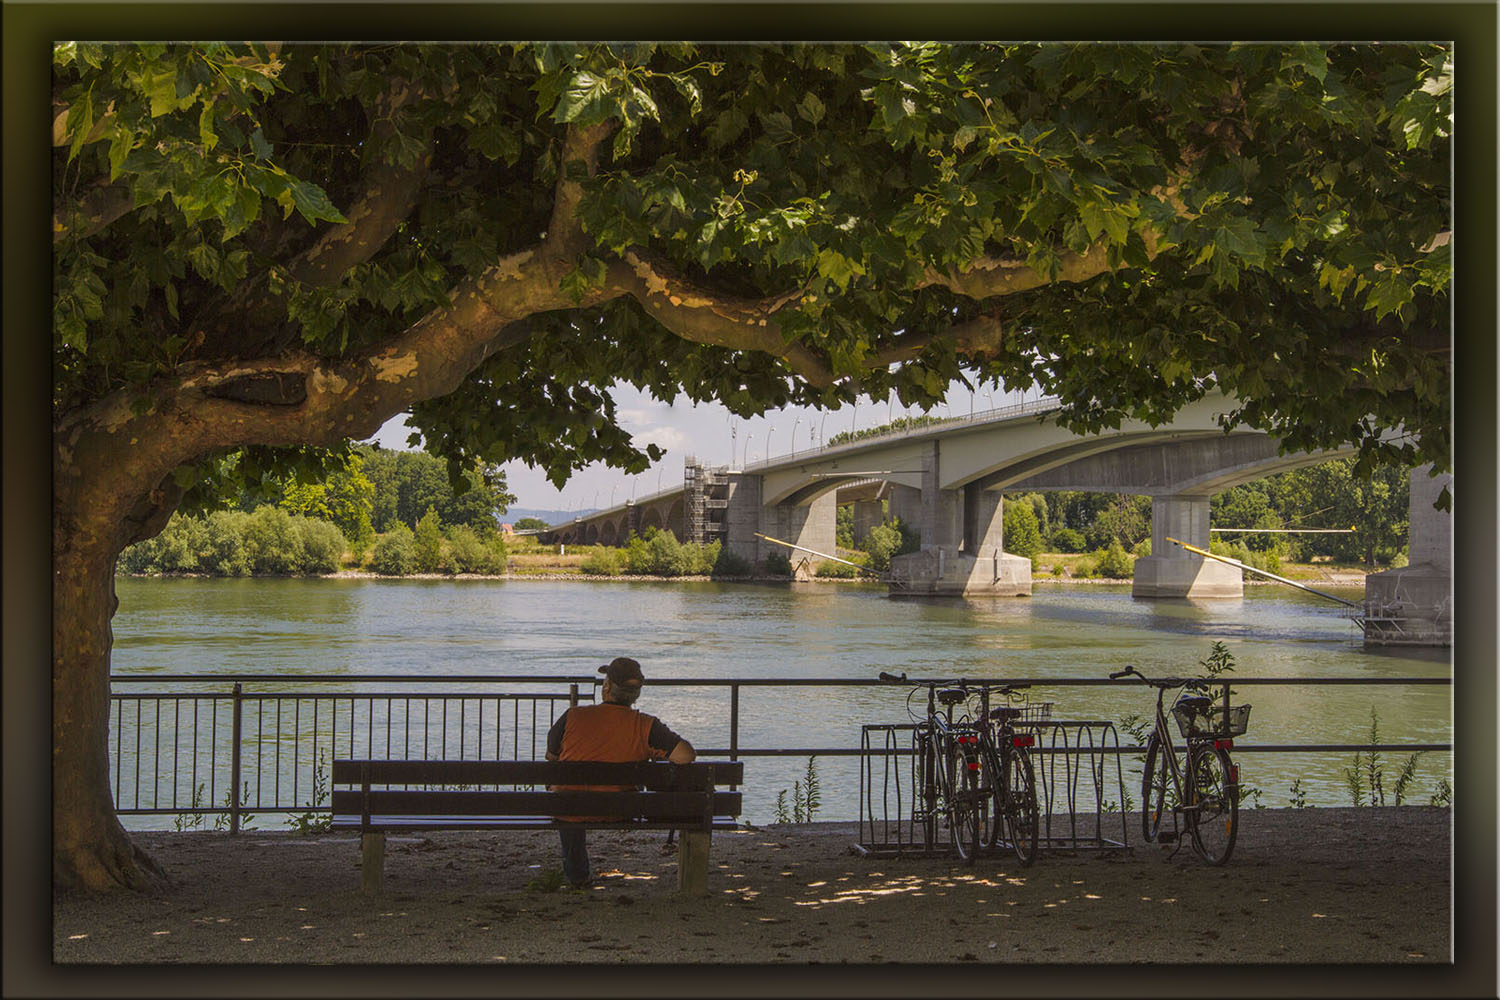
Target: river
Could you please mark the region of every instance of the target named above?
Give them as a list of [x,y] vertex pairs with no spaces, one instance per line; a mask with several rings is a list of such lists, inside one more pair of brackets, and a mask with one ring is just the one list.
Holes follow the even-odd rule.
[[[1366,651],[1341,605],[1284,586],[1248,586],[1242,600],[1133,600],[1128,585],[1037,584],[1032,598],[891,598],[878,586],[846,583],[768,584],[535,580],[221,579],[119,579],[112,668],[116,675],[365,674],[468,675],[587,674],[616,654],[640,659],[649,684],[639,704],[701,747],[728,746],[727,691],[650,685],[651,679],[874,678],[881,670],[919,677],[1098,678],[1131,662],[1148,675],[1197,673],[1214,640],[1224,641],[1235,658],[1234,678],[1451,677],[1449,650]],[[1235,700],[1254,704],[1244,744],[1365,743],[1375,711],[1382,743],[1444,743],[1452,741],[1452,689],[1447,686],[1241,686]],[[740,704],[740,747],[859,747],[862,725],[908,722],[908,688],[825,687],[745,687]],[[1354,753],[1241,753],[1242,781],[1261,793],[1246,805],[1289,806],[1294,780],[1311,805],[1350,805],[1345,773]],[[1036,687],[1031,697],[1053,702],[1053,717],[1121,720],[1151,712],[1152,696],[1143,685],[1122,683],[1108,687]],[[805,758],[748,758],[745,807],[752,821],[767,822],[777,794],[805,774]],[[857,818],[858,758],[822,757],[816,763],[822,801],[818,819]],[[1440,779],[1453,780],[1450,753],[1423,754],[1407,800],[1426,804]],[[1383,753],[1388,797],[1404,754]],[[1126,756],[1127,796],[1136,792]],[[1359,590],[1329,590],[1354,601]]]

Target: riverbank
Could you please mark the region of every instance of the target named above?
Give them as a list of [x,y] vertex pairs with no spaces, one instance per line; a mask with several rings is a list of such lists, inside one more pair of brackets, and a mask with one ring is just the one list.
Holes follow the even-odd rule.
[[[635,582],[695,582],[785,584],[793,581],[783,576],[761,575],[726,577],[695,575],[672,577],[636,574],[601,575],[559,570],[512,572],[500,574],[454,574],[434,573],[393,576],[362,570],[345,570],[308,578],[358,580],[445,580]],[[1363,587],[1366,573],[1351,571],[1324,571],[1286,577],[1301,583],[1335,587]],[[1131,580],[1099,577],[1033,576],[1033,586],[1058,585],[1127,585]],[[798,582],[826,584],[873,584],[878,580],[825,577],[812,577]],[[1284,586],[1275,581],[1249,577],[1243,582],[1248,586]],[[217,578],[202,574],[172,574],[180,578]],[[146,580],[159,574],[120,574]]]
[[707,897],[685,900],[674,895],[677,857],[661,833],[591,834],[597,883],[585,891],[547,890],[539,876],[557,864],[555,836],[548,831],[439,833],[392,837],[387,848],[385,893],[373,898],[360,893],[357,837],[269,832],[134,833],[133,837],[163,864],[175,887],[158,895],[54,896],[52,958],[59,965],[170,964],[642,964],[911,964],[1364,963],[1438,965],[1450,960],[1450,810],[1409,806],[1397,808],[1246,809],[1234,857],[1225,868],[1205,868],[1189,851],[1152,846],[1047,853],[1030,869],[1001,854],[968,867],[948,857],[872,857],[860,852],[856,823],[785,824],[714,835]]

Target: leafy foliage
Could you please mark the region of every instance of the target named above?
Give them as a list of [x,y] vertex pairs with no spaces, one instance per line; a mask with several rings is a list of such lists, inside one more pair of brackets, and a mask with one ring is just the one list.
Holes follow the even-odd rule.
[[1033,505],[1025,501],[1017,503],[1007,501],[1004,506],[1003,525],[1004,548],[1006,552],[1027,558],[1032,558],[1042,551],[1042,537]]
[[[453,290],[546,232],[567,130],[610,124],[597,175],[581,178],[577,217],[589,237],[561,282],[579,302],[613,282],[612,262],[638,249],[727,298],[796,295],[776,316],[782,341],[816,353],[835,380],[806,379],[783,358],[672,333],[630,295],[529,316],[521,343],[492,355],[451,390],[416,402],[412,420],[458,478],[475,461],[534,460],[556,480],[594,459],[636,472],[660,450],[636,448],[618,425],[608,386],[624,381],[664,398],[720,399],[741,416],[793,401],[835,406],[861,394],[931,405],[953,377],[1045,389],[1065,401],[1069,424],[1084,432],[1134,417],[1157,420],[1216,385],[1242,400],[1226,419],[1268,429],[1299,449],[1357,440],[1364,470],[1380,459],[1449,461],[1447,317],[1451,270],[1449,189],[1453,59],[1445,45],[876,44],[872,45],[105,45],[65,42],[54,48],[54,101],[62,111],[55,165],[54,393],[59,413],[73,413],[118,391],[148,408],[163,379],[217,358],[268,358],[294,347],[331,359],[376,350],[426,314],[451,307]],[[376,251],[326,272],[299,254],[346,219],[375,174],[422,168],[429,180]],[[945,338],[950,327],[993,313],[1015,334],[980,347]],[[317,450],[248,440],[259,466],[319,465]],[[992,261],[1018,262],[1012,284],[984,284]],[[1399,425],[1414,436],[1382,443],[1380,432]],[[1069,277],[1093,253],[1109,265]]]

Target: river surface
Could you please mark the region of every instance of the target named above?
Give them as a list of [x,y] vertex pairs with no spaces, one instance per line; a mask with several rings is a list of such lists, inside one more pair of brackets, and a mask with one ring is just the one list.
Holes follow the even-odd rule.
[[[873,679],[881,670],[921,677],[1096,679],[1131,663],[1148,675],[1197,674],[1214,641],[1224,641],[1235,658],[1234,678],[1451,678],[1449,650],[1366,651],[1341,605],[1283,586],[1250,586],[1242,600],[1134,600],[1127,585],[1038,584],[1031,598],[890,598],[882,587],[856,584],[758,584],[532,580],[216,579],[118,579],[112,673],[226,675],[418,675],[436,682],[447,676],[586,675],[615,655],[639,658],[649,683],[639,705],[703,749],[730,745],[727,689],[650,685],[658,679]],[[1249,731],[1239,744],[1367,743],[1374,711],[1381,743],[1447,743],[1453,739],[1451,686],[1248,686],[1235,688],[1235,700],[1253,703]],[[740,690],[740,748],[859,748],[864,725],[909,722],[908,687],[749,686]],[[1290,806],[1294,780],[1308,805],[1349,805],[1348,753],[1241,753],[1242,783],[1261,792],[1246,805]],[[1053,702],[1053,717],[1115,722],[1121,746],[1135,744],[1123,722],[1153,710],[1150,689],[1122,682],[1108,687],[1035,686],[1032,700]],[[746,814],[754,822],[770,822],[777,793],[806,775],[807,757],[746,757]],[[822,756],[815,763],[821,799],[817,819],[858,818],[859,757]],[[1426,804],[1441,779],[1452,780],[1451,753],[1424,753],[1406,800]],[[1382,754],[1388,805],[1404,753]],[[1138,797],[1138,756],[1124,755],[1126,799]],[[1357,602],[1360,590],[1328,590]]]

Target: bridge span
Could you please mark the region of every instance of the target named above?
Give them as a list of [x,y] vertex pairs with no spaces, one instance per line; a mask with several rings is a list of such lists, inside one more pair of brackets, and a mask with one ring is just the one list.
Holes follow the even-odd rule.
[[[921,550],[892,559],[891,593],[1030,595],[1031,560],[1004,552],[1003,493],[1064,490],[1146,495],[1152,497],[1152,555],[1136,560],[1132,591],[1136,597],[1217,598],[1243,595],[1240,570],[1167,543],[1168,536],[1205,549],[1209,548],[1209,500],[1219,491],[1259,478],[1353,453],[1353,449],[1282,454],[1278,439],[1250,429],[1222,430],[1217,418],[1233,406],[1229,398],[1215,394],[1182,408],[1170,423],[1154,427],[1136,420],[1090,435],[1078,435],[1056,423],[1057,401],[1048,399],[797,452],[737,468],[703,466],[688,458],[684,484],[549,528],[541,537],[549,542],[619,544],[652,526],[670,530],[682,541],[715,540],[759,568],[775,546],[757,536],[766,535],[821,552],[835,551],[835,507],[852,505],[857,537],[881,520],[881,504],[920,532]],[[1440,559],[1424,601],[1451,590],[1451,516],[1434,511],[1424,469],[1413,474],[1411,557]],[[1407,592],[1418,582],[1413,572],[1394,571]]]

